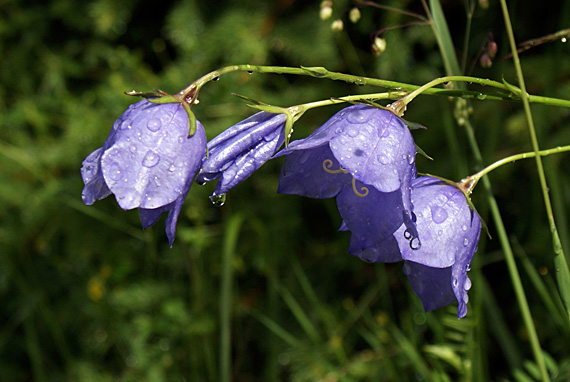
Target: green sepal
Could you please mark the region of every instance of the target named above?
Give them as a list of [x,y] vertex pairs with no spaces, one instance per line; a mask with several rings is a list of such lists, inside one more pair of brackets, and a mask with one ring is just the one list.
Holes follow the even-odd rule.
[[158,104],[176,103],[180,103],[180,100],[175,97],[176,96],[170,95],[163,95],[158,98],[149,99],[150,102]]
[[512,94],[519,98],[521,98],[522,92],[519,88],[509,83],[502,77],[502,82]]
[[255,100],[246,96],[241,95],[236,93],[230,93],[234,96],[241,99],[252,103],[256,105],[269,105],[260,101]]
[[433,161],[433,158],[430,156],[422,149],[416,144],[415,143],[416,153],[421,155],[429,160]]
[[311,76],[320,78],[326,76],[329,72],[326,68],[322,67],[307,67],[301,66],[301,69]]
[[404,123],[405,123],[409,130],[419,130],[419,129],[423,130],[427,130],[427,127],[424,126],[416,122],[412,122],[401,118]]
[[188,137],[190,137],[194,135],[197,127],[196,118],[194,114],[191,110],[190,105],[187,105],[189,104],[183,102],[181,104],[186,112],[188,116],[189,122],[189,132]]

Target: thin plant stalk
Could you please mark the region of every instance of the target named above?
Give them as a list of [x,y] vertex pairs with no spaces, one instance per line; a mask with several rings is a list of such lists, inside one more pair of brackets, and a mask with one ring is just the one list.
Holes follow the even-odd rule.
[[[541,370],[542,380],[545,382],[549,381],[542,352],[537,335],[521,280],[516,264],[513,253],[497,202],[493,195],[490,181],[487,177],[483,177],[482,180],[486,193],[491,214],[494,220],[499,240],[504,252],[505,259],[515,294],[519,304],[526,329],[528,333],[531,346],[535,359]],[[444,19],[439,0],[430,0],[432,12],[437,12],[437,15],[434,14],[433,19],[437,19],[438,26],[434,25],[433,28],[439,42],[444,41],[451,41],[445,18]],[[464,127],[472,150],[476,161],[479,167],[483,167],[482,155],[474,134],[473,128],[468,117],[467,113],[463,113],[465,118],[461,118],[461,123]],[[453,46],[452,44],[440,44],[440,49],[446,63],[446,68],[450,74],[461,75],[456,71],[459,67]],[[460,110],[466,108],[465,100],[461,100],[457,105]],[[425,10],[429,13],[429,8]]]
[[232,366],[231,359],[231,316],[232,294],[233,269],[232,265],[239,232],[243,219],[242,215],[238,214],[231,217],[227,223],[224,235],[224,241],[222,259],[221,286],[220,299],[220,375],[219,380],[223,382],[230,382]]
[[560,240],[554,217],[543,165],[541,157],[539,154],[539,146],[533,119],[531,111],[519,57],[506,2],[505,0],[501,0],[501,6],[505,21],[505,27],[508,35],[519,85],[522,93],[521,98],[527,121],[532,145],[534,150],[537,169],[545,206],[553,241],[554,253],[554,261],[559,291],[570,319],[570,273],[565,255]]

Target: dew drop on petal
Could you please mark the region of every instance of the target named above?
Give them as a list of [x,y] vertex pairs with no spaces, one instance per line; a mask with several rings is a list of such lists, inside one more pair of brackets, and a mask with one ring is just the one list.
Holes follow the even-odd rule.
[[158,176],[155,176],[154,178],[154,182],[157,187],[160,187],[161,186],[161,182]]
[[408,155],[408,164],[410,164],[410,165],[414,163],[415,161],[415,156],[413,155]]
[[184,143],[184,137],[182,136],[181,135],[178,139],[178,141],[180,144]]
[[160,119],[156,118],[150,118],[147,123],[147,127],[150,131],[155,132],[159,130],[162,126],[162,123]]
[[447,212],[443,208],[438,206],[432,205],[430,208],[433,222],[437,224],[441,224],[442,223],[446,220],[448,216]]
[[464,238],[463,244],[465,247],[468,246],[469,242],[468,238]]
[[352,127],[347,130],[347,135],[353,138],[357,136],[358,136],[359,132],[357,128]]
[[121,171],[120,167],[118,163],[113,163],[110,167],[109,172],[109,176],[112,180],[116,181],[120,179],[121,175]]
[[469,272],[471,269],[471,265],[472,264],[468,263],[465,268],[465,272]]
[[472,283],[470,279],[468,278],[470,277],[466,277],[464,285],[464,290],[470,290],[470,289],[472,285]]
[[149,168],[152,167],[156,166],[160,160],[160,156],[151,150],[149,150],[146,154],[143,160],[142,165]]
[[176,170],[176,166],[174,164],[170,166],[168,170],[171,172],[174,172]]
[[458,285],[458,279],[454,277],[452,281],[452,283],[453,287],[457,287]]
[[135,145],[131,145],[129,148],[130,152],[134,154],[135,153],[137,152],[137,146]]
[[410,241],[410,248],[413,250],[419,250],[421,247],[421,242],[419,238],[419,237],[415,236],[417,237],[412,237],[412,239]]
[[466,225],[462,225],[462,229],[463,231],[467,231],[467,226]]
[[378,161],[382,164],[386,164],[389,163],[389,159],[386,155],[382,154],[381,154],[377,156]]
[[357,111],[353,111],[349,113],[348,112],[347,118],[348,122],[355,124],[362,124],[366,122],[372,117],[373,113],[367,112]]

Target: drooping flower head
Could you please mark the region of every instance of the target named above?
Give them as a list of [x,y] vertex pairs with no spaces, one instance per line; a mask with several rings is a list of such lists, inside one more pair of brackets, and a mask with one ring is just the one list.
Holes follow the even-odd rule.
[[183,202],[190,188],[194,177],[199,168],[206,144],[205,132],[198,120],[195,135],[188,136],[189,126],[188,115],[180,104],[175,103],[157,104],[144,100],[130,106],[115,122],[103,146],[90,154],[83,162],[81,172],[85,186],[82,195],[83,200],[87,206],[113,193],[120,207],[126,210],[139,208],[141,220],[144,228],[154,224],[163,212],[169,212],[166,222],[166,231],[171,247],[175,235],[177,219]]
[[[403,222],[415,240],[419,240],[415,226],[410,192],[412,179],[416,177],[415,160],[416,149],[412,136],[404,121],[389,111],[364,105],[352,105],[341,110],[305,139],[294,141],[276,156],[287,156],[279,182],[279,193],[300,195],[315,198],[337,197],[337,204],[345,225],[353,234],[349,253],[371,261],[399,261],[397,243],[389,237]],[[366,213],[370,204],[383,206],[381,213],[373,216]],[[387,238],[391,243],[382,243]]]
[[229,128],[208,142],[208,155],[203,158],[201,170],[196,179],[197,182],[204,183],[220,177],[212,199],[225,193],[247,178],[271,157],[284,141],[284,131],[286,119],[285,114],[273,113],[261,111],[238,123]]
[[435,178],[426,176],[418,178],[412,183],[412,198],[414,202],[417,228],[422,241],[421,247],[414,249],[409,246],[404,226],[393,234],[400,247],[402,259],[405,260],[404,271],[407,275],[413,290],[420,298],[427,312],[450,303],[454,300],[458,300],[458,318],[464,317],[467,311],[468,291],[472,284],[467,274],[479,240],[481,228],[481,221],[476,211],[471,210],[462,191]]

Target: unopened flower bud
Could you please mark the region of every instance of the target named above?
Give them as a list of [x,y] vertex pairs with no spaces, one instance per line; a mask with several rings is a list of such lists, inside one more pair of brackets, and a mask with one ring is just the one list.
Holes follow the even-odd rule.
[[355,8],[352,8],[349,14],[349,18],[352,23],[357,23],[359,20],[361,16],[360,10],[358,8],[354,7]]
[[483,53],[480,58],[479,61],[480,66],[484,68],[490,68],[492,65],[492,61],[488,53]]
[[379,37],[375,37],[375,38],[371,47],[372,53],[376,56],[378,56],[384,52],[386,48],[386,40],[383,38]]
[[338,19],[334,21],[333,22],[331,25],[331,29],[336,32],[338,31],[342,31],[343,29],[343,21],[340,19]]
[[490,58],[493,59],[497,53],[498,47],[495,41],[489,41],[487,47],[487,52]]
[[332,15],[333,12],[332,7],[332,1],[328,0],[325,0],[321,2],[320,11],[320,16],[321,20],[325,20],[329,19]]

